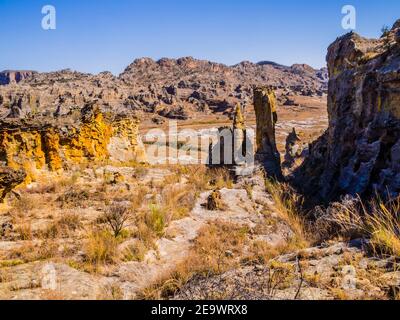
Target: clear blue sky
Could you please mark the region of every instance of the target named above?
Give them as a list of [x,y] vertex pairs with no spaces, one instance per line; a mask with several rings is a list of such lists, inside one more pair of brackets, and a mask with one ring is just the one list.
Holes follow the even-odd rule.
[[[353,4],[357,9],[357,32],[367,37],[377,37],[383,25],[391,26],[400,15],[400,0],[302,0],[203,0],[199,1],[185,0],[48,0],[0,0],[0,69],[32,69],[40,71],[48,71],[66,68],[95,73],[107,70],[117,74],[136,58],[145,56],[153,58],[190,56],[233,65],[243,60],[254,61],[269,60],[288,65],[295,63],[307,63],[315,67],[324,66],[327,46],[338,36],[346,32],[341,27],[341,7],[346,4]],[[57,30],[45,31],[41,28],[41,7],[47,4],[55,5],[57,12]]]

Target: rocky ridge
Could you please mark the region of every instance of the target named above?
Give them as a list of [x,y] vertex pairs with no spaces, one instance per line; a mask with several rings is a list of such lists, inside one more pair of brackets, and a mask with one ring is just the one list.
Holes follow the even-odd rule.
[[326,90],[326,69],[315,70],[305,65],[296,65],[288,67],[268,62],[261,62],[257,64],[246,62],[231,66],[186,57],[178,59],[162,59],[156,62],[148,58],[136,59],[118,78],[107,72],[94,75],[75,72],[67,69],[55,72],[43,73],[21,73],[17,81],[2,81],[0,88],[0,117],[17,118],[40,115],[57,116],[68,114],[72,110],[81,107],[97,99],[104,110],[130,110],[142,115],[148,113],[174,119],[187,119],[192,113],[206,113],[223,112],[235,106],[237,102],[251,100],[252,89],[253,85],[271,85],[279,89],[279,95],[285,102],[290,92],[308,96],[322,96]]
[[1,72],[0,73],[0,85],[6,85],[19,83],[21,81],[30,77],[36,73],[37,72],[31,71],[21,71],[23,70],[18,71],[6,70]]
[[311,153],[297,173],[297,179],[306,195],[314,195],[321,200],[327,202],[343,194],[371,196],[377,193],[386,197],[394,197],[400,193],[400,97],[399,93],[400,47],[400,21],[397,21],[391,30],[381,38],[377,40],[366,39],[354,33],[350,33],[338,39],[329,47],[327,58],[330,78],[328,97],[329,128],[325,134],[309,148]]

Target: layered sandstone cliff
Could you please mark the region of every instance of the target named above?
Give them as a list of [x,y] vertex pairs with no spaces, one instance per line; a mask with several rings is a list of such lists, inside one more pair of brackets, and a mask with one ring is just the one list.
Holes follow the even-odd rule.
[[328,98],[329,128],[321,138],[310,146],[310,155],[297,173],[297,182],[305,192],[314,194],[321,200],[328,201],[342,194],[361,195],[368,196],[376,193],[386,196],[394,196],[400,193],[400,19],[390,31],[378,40],[365,39],[354,33],[348,34],[338,39],[329,47],[327,59],[330,77]]
[[127,115],[122,116],[102,112],[97,105],[90,104],[81,110],[80,118],[73,123],[71,121],[63,123],[47,120],[42,122],[37,120],[15,121],[3,121],[0,126],[0,161],[5,165],[13,169],[23,169],[26,173],[28,183],[35,179],[38,171],[45,169],[56,171],[73,166],[71,165],[106,160],[123,162],[130,161],[136,161],[141,162],[145,161],[145,152],[139,136],[138,128],[139,122],[135,117]]

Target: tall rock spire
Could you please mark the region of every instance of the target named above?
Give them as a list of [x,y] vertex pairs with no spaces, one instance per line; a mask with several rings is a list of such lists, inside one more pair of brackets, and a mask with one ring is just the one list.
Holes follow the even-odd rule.
[[256,161],[260,162],[264,168],[268,176],[278,179],[282,178],[281,164],[280,155],[277,149],[276,142],[275,127],[277,120],[277,103],[274,91],[268,87],[259,87],[254,89],[254,107],[256,115],[256,123],[257,127],[256,132]]

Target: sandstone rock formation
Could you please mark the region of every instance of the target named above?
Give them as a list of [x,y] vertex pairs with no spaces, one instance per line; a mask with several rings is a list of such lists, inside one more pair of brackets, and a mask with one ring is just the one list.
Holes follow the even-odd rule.
[[350,33],[336,40],[329,48],[327,58],[330,78],[328,100],[329,128],[325,134],[311,146],[310,155],[298,172],[297,179],[303,190],[309,194],[313,193],[321,200],[328,201],[342,194],[360,195],[372,195],[376,192],[385,196],[394,196],[400,194],[400,45],[398,41],[398,34],[400,30],[400,21],[398,21],[390,32],[378,40],[365,39],[354,33]]
[[295,128],[293,128],[293,130],[288,136],[286,140],[285,151],[286,151],[285,156],[285,160],[283,164],[282,163],[283,167],[290,168],[294,165],[296,158],[300,155],[299,152],[299,148],[298,143],[300,139],[297,134]]
[[278,120],[276,110],[277,105],[275,93],[271,88],[264,87],[254,88],[254,105],[256,116],[257,125],[256,132],[256,161],[260,162],[264,168],[267,175],[274,178],[281,179],[282,175],[281,167],[280,156],[276,146],[275,125]]
[[89,104],[81,110],[79,118],[73,123],[69,122],[70,117],[65,118],[65,123],[59,122],[51,122],[51,119],[35,120],[14,120],[2,121],[0,127],[0,161],[11,168],[16,169],[24,168],[27,173],[27,182],[34,180],[38,170],[49,168],[52,171],[57,171],[72,165],[92,161],[99,161],[108,159],[116,161],[136,161],[141,162],[145,161],[145,154],[138,132],[138,120],[132,116],[108,114],[103,113],[97,105]]
[[224,210],[225,207],[222,199],[221,192],[218,190],[214,190],[207,199],[207,202],[205,206],[207,210],[213,211]]
[[9,193],[17,186],[23,182],[26,177],[25,171],[21,170],[15,170],[8,167],[0,167],[0,203],[2,203],[7,195]]

